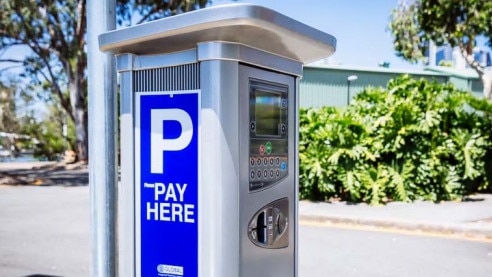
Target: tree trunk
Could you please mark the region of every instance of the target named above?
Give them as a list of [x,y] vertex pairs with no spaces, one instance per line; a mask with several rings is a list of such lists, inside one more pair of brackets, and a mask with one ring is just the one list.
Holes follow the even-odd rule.
[[483,86],[483,94],[484,98],[490,101],[492,92],[492,72],[487,72],[483,66],[474,58],[472,51],[472,46],[463,44],[459,44],[459,48],[468,65],[477,72],[482,82]]
[[77,76],[72,77],[74,78],[70,78],[69,88],[70,92],[70,99],[73,115],[76,134],[76,145],[77,159],[78,161],[87,162],[88,160],[88,144],[87,123],[87,112],[85,108],[85,89],[82,82],[81,78]]
[[484,98],[490,100],[488,101],[492,100],[491,98],[492,94],[492,71],[488,72],[487,72],[480,77],[482,77],[483,91]]

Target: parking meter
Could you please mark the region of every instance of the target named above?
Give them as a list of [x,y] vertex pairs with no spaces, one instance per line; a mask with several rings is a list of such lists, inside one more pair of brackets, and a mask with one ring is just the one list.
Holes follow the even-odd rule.
[[336,38],[266,8],[247,4],[235,4],[209,8],[106,33],[99,37],[101,50],[115,54],[119,74],[121,107],[120,112],[121,181],[118,191],[118,268],[120,276],[193,276],[210,277],[297,276],[298,116],[299,83],[303,64],[329,56],[335,51]]

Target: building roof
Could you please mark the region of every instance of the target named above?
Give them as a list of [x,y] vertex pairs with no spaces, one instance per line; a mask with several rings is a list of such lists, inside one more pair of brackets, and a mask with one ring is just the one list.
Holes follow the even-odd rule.
[[436,66],[428,66],[430,67],[425,67],[424,70],[429,71],[441,73],[450,76],[462,78],[467,79],[478,79],[479,77],[476,71],[472,69],[459,69],[450,67]]
[[398,74],[424,75],[433,76],[447,76],[450,75],[443,72],[423,70],[407,69],[401,69],[378,67],[351,66],[341,65],[331,65],[315,63],[312,63],[304,66],[306,68],[312,68],[332,70],[350,71],[367,72],[377,73]]

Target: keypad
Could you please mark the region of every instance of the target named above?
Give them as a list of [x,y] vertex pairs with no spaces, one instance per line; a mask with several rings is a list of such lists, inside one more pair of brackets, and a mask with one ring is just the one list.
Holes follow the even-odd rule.
[[250,188],[253,190],[263,188],[273,184],[287,175],[287,171],[288,159],[286,156],[271,156],[269,157],[250,157],[250,164],[249,168],[250,174]]

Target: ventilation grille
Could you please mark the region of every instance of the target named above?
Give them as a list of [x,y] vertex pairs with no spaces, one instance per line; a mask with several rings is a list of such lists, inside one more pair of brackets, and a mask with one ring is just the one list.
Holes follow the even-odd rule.
[[134,87],[134,91],[137,92],[173,91],[186,90],[195,90],[200,88],[200,75],[198,63],[189,64],[170,67],[168,67],[133,71]]

